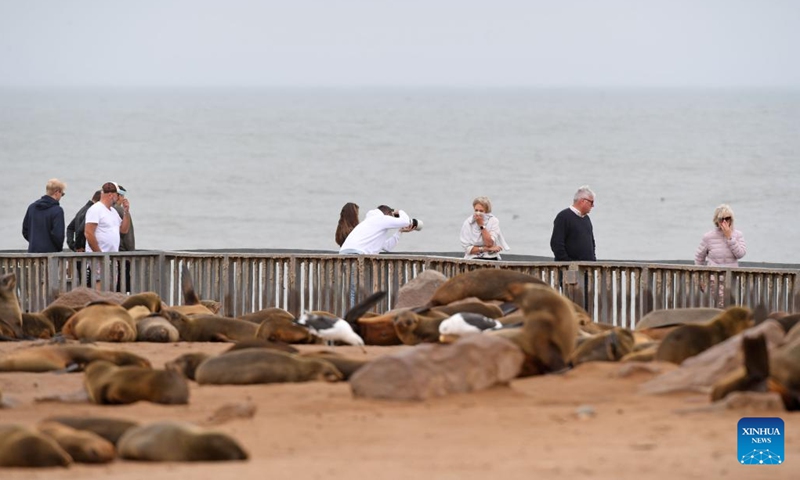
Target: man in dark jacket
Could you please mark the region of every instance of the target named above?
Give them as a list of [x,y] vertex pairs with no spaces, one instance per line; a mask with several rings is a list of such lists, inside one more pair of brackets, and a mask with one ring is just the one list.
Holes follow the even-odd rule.
[[68,225],[66,231],[66,237],[68,246],[72,251],[79,252],[84,252],[86,240],[84,235],[86,211],[95,203],[100,200],[101,191],[97,190],[90,201],[80,209],[72,220]]
[[44,253],[61,252],[63,248],[65,229],[64,212],[58,201],[66,194],[66,184],[55,178],[49,180],[46,186],[46,194],[29,206],[22,224],[22,235],[29,242],[28,253]]
[[574,196],[572,205],[558,213],[555,219],[550,245],[555,257],[555,261],[596,261],[596,256],[595,249],[596,249],[592,223],[588,215],[594,206],[595,194],[588,186],[581,186]]

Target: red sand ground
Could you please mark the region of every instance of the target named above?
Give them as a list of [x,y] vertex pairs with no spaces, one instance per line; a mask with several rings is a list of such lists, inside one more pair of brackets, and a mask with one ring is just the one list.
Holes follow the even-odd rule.
[[[511,384],[476,393],[455,395],[421,402],[394,402],[353,398],[348,383],[315,383],[238,386],[198,386],[192,382],[190,403],[183,406],[166,406],[142,402],[125,406],[33,402],[36,397],[75,392],[81,388],[83,374],[0,373],[0,391],[15,407],[0,410],[0,423],[33,424],[50,415],[101,415],[146,422],[170,418],[201,423],[224,404],[252,402],[257,408],[254,418],[231,420],[215,427],[236,438],[252,456],[249,461],[212,463],[142,463],[120,460],[100,466],[75,465],[67,469],[0,469],[0,479],[187,479],[246,480],[279,479],[546,479],[613,479],[800,478],[800,414],[781,413],[786,425],[786,464],[779,466],[742,466],[737,463],[736,424],[742,416],[775,416],[771,414],[727,410],[684,413],[678,411],[708,405],[708,397],[694,392],[656,396],[638,394],[638,385],[656,374],[640,372],[624,379],[616,376],[620,364],[596,363],[583,365],[565,374],[514,380]],[[148,357],[156,367],[188,351],[220,352],[230,345],[206,343],[153,344],[134,343],[102,346],[125,349]],[[371,358],[408,347],[372,347],[366,347]],[[0,343],[0,354],[28,346],[29,342]],[[336,347],[340,352],[355,356],[365,355],[354,347]],[[586,417],[576,414],[588,405],[595,415]]]

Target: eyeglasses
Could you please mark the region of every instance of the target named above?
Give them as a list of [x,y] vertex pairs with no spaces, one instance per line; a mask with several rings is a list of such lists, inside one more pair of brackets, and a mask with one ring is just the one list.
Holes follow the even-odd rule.
[[721,218],[720,221],[722,221],[730,223],[732,221],[732,217],[728,216],[728,217]]
[[582,199],[590,203],[590,205],[594,206],[594,200],[591,200],[587,198]]
[[61,195],[62,197],[66,195],[66,192],[62,190],[61,193]]

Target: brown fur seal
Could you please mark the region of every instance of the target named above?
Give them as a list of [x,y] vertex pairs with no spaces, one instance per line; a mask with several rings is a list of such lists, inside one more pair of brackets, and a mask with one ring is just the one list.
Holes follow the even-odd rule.
[[544,281],[534,276],[510,270],[486,267],[459,274],[448,280],[437,288],[426,306],[428,308],[441,305],[447,305],[458,300],[470,297],[476,297],[484,301],[497,300],[508,302],[513,301],[514,296],[509,289],[510,284],[531,283],[545,285]]
[[196,315],[188,316],[180,314],[173,309],[173,315],[166,316],[172,325],[176,327],[182,340],[194,342],[209,342],[214,341],[233,342],[254,339],[258,330],[258,326],[250,322],[228,317],[223,317],[212,315]]
[[213,355],[201,352],[191,352],[189,353],[183,354],[173,360],[165,363],[165,369],[168,370],[177,372],[181,374],[189,380],[196,380],[196,370],[201,363],[210,358]]
[[91,432],[107,440],[115,445],[123,433],[129,429],[138,425],[138,423],[117,418],[85,416],[55,416],[44,419],[45,421],[52,422],[57,422],[77,430],[82,430]]
[[146,359],[135,354],[119,350],[106,349],[83,345],[45,345],[19,349],[8,353],[0,357],[0,371],[42,372],[69,369],[82,369],[89,363],[96,360],[105,360],[117,365],[127,365],[145,367],[150,368],[150,362]]
[[722,309],[702,307],[693,307],[691,308],[682,308],[654,310],[648,313],[636,323],[635,330],[641,330],[688,324],[702,324],[707,323],[724,311]]
[[696,355],[738,333],[752,326],[752,313],[749,309],[741,307],[731,307],[718,315],[711,321],[705,324],[686,324],[678,327],[662,339],[654,359],[680,364],[686,359]]
[[448,317],[458,313],[475,313],[480,314],[489,318],[496,319],[503,316],[503,311],[498,305],[484,302],[482,301],[471,300],[469,301],[459,301],[446,305],[438,306],[431,309],[432,310],[446,314]]
[[760,335],[754,338],[743,337],[742,348],[744,356],[744,366],[721,380],[713,388],[711,398],[714,401],[720,400],[733,391],[770,391],[779,393],[786,409],[790,411],[800,410],[800,335],[787,335],[787,342],[771,351],[768,350],[764,336]]
[[135,342],[137,334],[135,322],[127,310],[120,306],[106,302],[94,302],[74,314],[63,326],[62,332],[65,338],[93,341],[122,342]]
[[107,463],[113,461],[116,455],[115,445],[104,438],[89,431],[75,429],[61,423],[44,421],[37,425],[38,430],[51,438],[78,463]]
[[152,313],[156,313],[161,311],[162,307],[162,299],[156,292],[142,292],[130,296],[120,305],[127,310],[128,310],[135,306],[143,306],[148,309]]
[[345,356],[329,351],[318,351],[316,352],[308,352],[301,354],[301,356],[321,359],[329,362],[335,366],[342,374],[344,380],[348,380],[356,371],[368,363],[369,363],[369,360],[357,359]]
[[22,314],[19,301],[16,292],[16,277],[14,273],[11,273],[0,276],[0,335],[12,338],[23,338],[23,333]]
[[0,425],[0,467],[66,467],[72,463],[72,458],[51,438],[31,428],[21,425]]
[[277,342],[255,338],[238,342],[237,342],[229,348],[223,353],[250,348],[259,348],[272,349],[290,353],[300,353],[299,350],[284,342]]
[[289,382],[301,382],[317,380],[334,381],[342,380],[343,376],[335,366],[322,359],[303,357],[279,351],[256,348],[251,348],[226,353],[208,359],[200,364],[196,371],[196,381],[200,384],[232,384],[236,385]]
[[578,333],[578,324],[571,302],[549,286],[539,283],[510,284],[506,287],[513,296],[513,300],[524,313],[524,324],[520,329],[500,330],[487,333],[504,336],[515,342],[523,351],[525,358],[519,377],[549,373],[564,369],[574,349]]
[[85,368],[84,387],[91,401],[97,404],[128,404],[143,400],[163,404],[188,404],[189,391],[188,384],[185,378],[177,372],[129,366],[119,367],[107,361],[94,361]]
[[442,322],[450,316],[445,313],[431,310],[422,315],[409,310],[398,312],[393,321],[396,334],[403,344],[410,345],[416,345],[422,343],[438,343],[440,335],[439,327]]
[[55,332],[61,332],[64,325],[69,318],[76,313],[76,310],[70,307],[62,305],[51,305],[40,312],[43,315],[50,320],[55,328]]
[[290,344],[298,344],[315,343],[317,337],[310,333],[309,329],[297,324],[292,320],[285,318],[278,317],[266,320],[257,328],[255,337],[259,339]]
[[142,342],[150,342],[171,343],[180,341],[180,335],[178,329],[160,313],[153,313],[142,318],[137,321],[137,341]]
[[118,444],[120,457],[129,460],[169,462],[214,461],[246,460],[249,456],[245,451],[234,439],[223,433],[206,430],[189,423],[169,421],[161,421],[129,430],[120,439]]
[[23,336],[27,338],[48,339],[55,336],[56,330],[51,320],[40,313],[22,313]]
[[597,361],[618,361],[633,350],[634,344],[634,338],[633,334],[630,330],[620,327],[614,327],[614,328],[587,338],[577,342],[577,345],[571,356],[570,362],[574,367],[584,362]]

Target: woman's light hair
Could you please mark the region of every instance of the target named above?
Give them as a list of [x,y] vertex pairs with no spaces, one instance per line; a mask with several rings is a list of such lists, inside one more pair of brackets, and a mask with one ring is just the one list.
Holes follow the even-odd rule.
[[722,204],[715,208],[713,219],[714,226],[719,226],[720,221],[724,218],[729,217],[731,218],[730,226],[732,226],[734,222],[734,214],[732,208],[727,204]]
[[492,209],[492,207],[491,202],[489,198],[485,196],[479,196],[474,199],[472,203],[473,208],[477,203],[481,205],[485,208],[486,212],[487,213],[491,213]]

